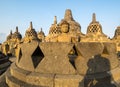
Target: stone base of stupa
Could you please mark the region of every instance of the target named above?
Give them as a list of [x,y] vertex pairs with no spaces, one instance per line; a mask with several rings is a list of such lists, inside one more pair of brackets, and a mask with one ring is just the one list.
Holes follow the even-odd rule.
[[[84,77],[83,75],[71,75],[49,74],[38,73],[27,71],[19,68],[14,64],[16,63],[13,63],[9,70],[6,73],[6,77],[5,75],[7,85],[9,86],[7,87],[86,87],[83,85],[87,82],[85,82]],[[120,82],[120,67],[118,67],[110,71],[114,80],[109,83],[99,84],[99,86],[97,87],[120,87],[119,80]],[[105,79],[106,77],[110,77],[112,76],[106,76],[102,73],[98,74],[96,74],[97,78],[100,79]],[[91,80],[92,81],[93,75],[90,75],[89,78],[85,78],[88,80]],[[96,83],[94,80],[93,82]]]
[[5,78],[6,82],[5,83],[10,87],[120,87],[119,83],[120,81],[120,66],[118,58],[117,60],[116,47],[114,43],[98,43],[94,42],[88,43],[87,42],[83,43],[75,43],[77,44],[69,43],[46,43],[30,42],[32,43],[24,44],[26,43],[21,44],[19,51],[19,54],[16,60],[11,66],[6,73]]

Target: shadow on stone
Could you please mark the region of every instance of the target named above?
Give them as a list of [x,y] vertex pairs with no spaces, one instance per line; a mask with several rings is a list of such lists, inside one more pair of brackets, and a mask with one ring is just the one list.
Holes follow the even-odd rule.
[[103,57],[100,55],[95,55],[94,57],[88,60],[87,64],[88,68],[85,76],[83,80],[81,80],[83,81],[79,83],[79,87],[118,87],[115,85],[115,81],[114,83],[111,73],[109,72],[111,67],[110,68],[110,63],[108,59],[108,58]]

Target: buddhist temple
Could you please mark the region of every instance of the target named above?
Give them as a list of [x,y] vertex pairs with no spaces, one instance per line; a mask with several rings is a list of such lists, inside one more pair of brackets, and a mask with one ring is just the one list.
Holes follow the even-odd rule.
[[75,21],[72,15],[72,13],[70,9],[67,9],[65,12],[65,13],[64,17],[59,24],[60,25],[64,20],[68,22],[70,26],[70,28],[69,32],[72,33],[77,33],[81,32],[81,27],[79,23]]
[[18,26],[17,25],[16,30],[13,34],[11,30],[10,33],[7,37],[6,41],[2,44],[3,53],[7,55],[15,56],[15,50],[18,44],[21,42],[22,36],[18,30]]
[[57,17],[55,15],[54,20],[54,22],[51,26],[49,32],[49,33],[46,37],[46,42],[57,42],[57,37],[60,33],[61,34],[60,26],[57,24]]
[[59,25],[63,24],[62,23],[62,22],[67,21],[69,25],[69,33],[70,33],[72,37],[84,37],[84,35],[81,31],[81,27],[79,23],[75,21],[72,15],[72,11],[70,9],[66,9],[64,17],[60,22]]
[[39,42],[44,42],[45,40],[45,35],[42,29],[42,27],[40,33],[39,31],[37,35],[39,40],[41,41]]
[[[82,33],[80,24],[73,19],[72,13],[70,9],[65,10],[65,14],[64,18],[59,22],[61,23],[57,23],[57,19],[55,15],[54,19],[54,23],[50,26],[49,34],[45,37],[44,33],[41,28],[41,31],[37,33],[33,26],[31,21],[28,29],[26,30],[25,35],[21,41],[17,45],[15,52],[16,54],[16,61],[11,64],[10,68],[6,69],[8,70],[0,76],[0,86],[9,87],[120,87],[120,61],[118,57],[119,47],[119,43],[120,27],[117,27],[114,37],[111,39],[107,38],[109,37],[103,33],[101,24],[96,20],[96,16],[94,12],[92,16],[92,21],[89,25],[87,29],[87,33],[85,34]],[[7,37],[7,41],[11,40],[11,38],[15,38],[11,41],[15,41],[16,37],[20,37],[20,35],[15,33],[18,33],[18,28],[16,28],[16,32],[12,34],[12,32],[9,33],[11,34]],[[9,51],[9,44],[7,42],[8,48],[6,51]]]
[[12,39],[12,30],[11,30],[9,35],[7,37],[7,41],[11,39]]
[[22,42],[27,43],[28,43],[35,40],[39,40],[37,36],[37,33],[33,27],[32,22],[30,22],[30,25],[28,29],[26,30],[25,35],[25,36],[22,40]]
[[18,25],[16,28],[16,31],[13,33],[12,38],[14,42],[20,42],[20,41],[22,38],[22,36],[18,30]]
[[120,27],[119,25],[115,31],[114,38],[113,36],[112,41],[114,41],[115,42],[117,47],[117,51],[120,51]]
[[83,39],[80,40],[83,42],[97,42],[95,41],[104,42],[109,41],[108,37],[106,37],[108,36],[103,33],[101,24],[97,21],[96,20],[96,16],[94,12],[92,16],[92,21],[89,25],[87,29],[87,33]]

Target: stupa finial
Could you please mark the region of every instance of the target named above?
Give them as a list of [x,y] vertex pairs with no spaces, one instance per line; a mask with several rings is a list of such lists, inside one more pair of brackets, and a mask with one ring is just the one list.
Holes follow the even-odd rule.
[[57,16],[54,16],[54,24],[57,24]]
[[92,22],[96,22],[96,15],[97,14],[93,13],[92,18]]
[[68,8],[65,12],[65,14],[64,19],[67,20],[73,20],[72,11],[69,9]]
[[30,23],[30,29],[33,29],[32,20]]
[[18,32],[18,26],[16,26],[16,32]]

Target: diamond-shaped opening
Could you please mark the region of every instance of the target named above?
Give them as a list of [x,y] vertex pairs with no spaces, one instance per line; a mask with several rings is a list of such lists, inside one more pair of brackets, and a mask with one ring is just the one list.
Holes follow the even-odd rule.
[[74,68],[76,69],[75,64],[75,59],[77,58],[78,54],[78,53],[75,46],[73,46],[73,47],[70,51],[68,55],[69,59],[69,61]]
[[44,57],[44,55],[39,46],[38,46],[34,52],[31,57],[32,57],[32,61],[33,61],[34,68],[38,67],[37,66],[41,61]]
[[22,56],[22,52],[20,48],[18,59],[18,63],[19,62]]
[[104,49],[102,53],[105,54],[109,55],[109,53],[106,46],[105,48],[104,46]]

